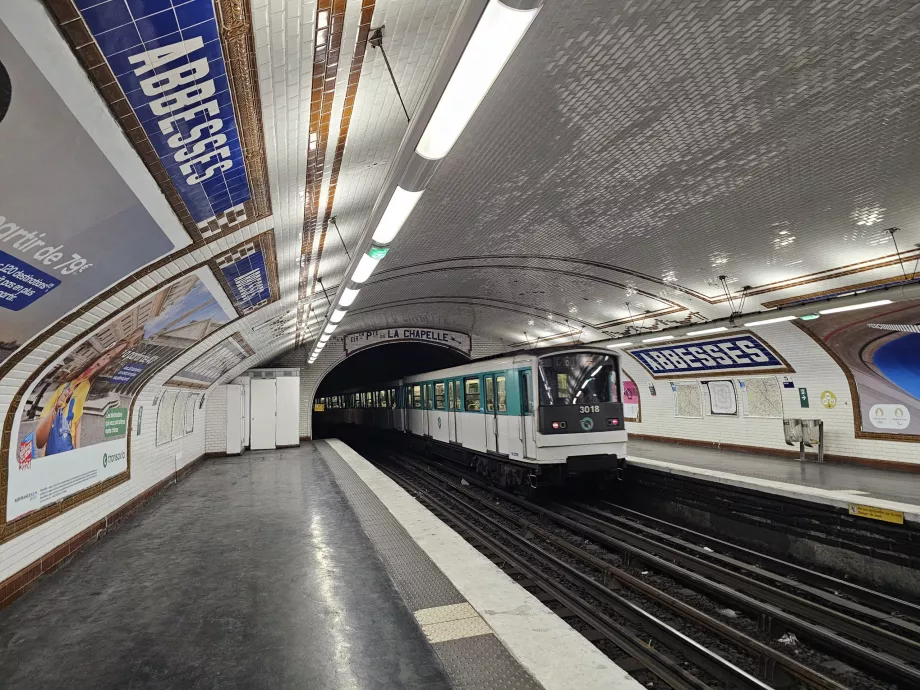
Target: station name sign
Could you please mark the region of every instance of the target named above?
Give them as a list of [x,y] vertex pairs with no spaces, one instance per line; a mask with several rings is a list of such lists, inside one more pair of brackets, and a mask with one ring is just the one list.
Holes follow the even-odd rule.
[[761,373],[793,372],[791,368],[782,357],[758,337],[748,332],[726,336],[676,341],[660,346],[627,349],[628,354],[634,358],[655,378],[699,377],[714,373],[724,374],[728,372]]
[[468,334],[446,330],[434,329],[426,329],[415,327],[398,327],[353,333],[345,336],[345,351],[347,355],[369,347],[392,342],[422,342],[449,347],[470,356],[471,350],[471,340]]
[[84,19],[172,182],[196,223],[203,223],[249,199],[250,194],[213,0],[164,0],[126,3],[122,1],[109,3],[77,3]]

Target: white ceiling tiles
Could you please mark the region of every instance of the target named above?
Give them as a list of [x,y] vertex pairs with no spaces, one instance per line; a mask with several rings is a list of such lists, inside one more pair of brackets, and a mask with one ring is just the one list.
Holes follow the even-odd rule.
[[[648,329],[729,315],[719,277],[725,274],[730,290],[754,286],[746,311],[775,299],[900,275],[888,227],[897,226],[899,248],[914,262],[920,237],[920,125],[914,116],[920,96],[920,45],[914,40],[920,12],[917,2],[864,0],[845,3],[771,2],[556,0],[547,2],[378,268],[335,334],[408,322],[467,329],[512,345],[575,331],[589,339],[620,333],[629,321]],[[295,305],[299,272],[315,2],[252,0],[279,256],[284,311]],[[332,211],[352,259],[408,124],[378,49],[367,48]],[[384,46],[410,114],[415,111],[462,0],[386,1],[377,2],[371,26],[385,25]],[[348,0],[327,154],[334,149],[357,27],[357,0]],[[349,256],[330,224],[317,273],[332,296],[349,267]],[[267,359],[292,345],[291,340],[268,339],[261,354]],[[321,318],[326,305],[321,291],[313,300]]]

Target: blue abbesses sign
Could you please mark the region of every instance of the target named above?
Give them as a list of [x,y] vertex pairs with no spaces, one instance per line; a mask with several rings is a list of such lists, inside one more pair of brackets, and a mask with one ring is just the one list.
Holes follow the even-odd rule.
[[231,289],[234,304],[241,313],[245,314],[267,303],[271,298],[271,289],[264,254],[261,246],[246,245],[238,256],[232,256],[225,259],[218,260],[221,270]]
[[[60,285],[60,280],[5,252],[0,251],[0,307],[14,311],[19,311]],[[54,256],[62,257],[55,254],[50,254],[51,263],[55,263]]]
[[638,361],[653,377],[700,376],[715,372],[738,371],[750,372],[765,371],[776,372],[780,371],[787,372],[791,370],[778,354],[752,333],[728,336],[680,341],[661,346],[629,349],[628,353]]
[[164,166],[195,222],[203,222],[248,200],[250,193],[212,0],[74,0]]

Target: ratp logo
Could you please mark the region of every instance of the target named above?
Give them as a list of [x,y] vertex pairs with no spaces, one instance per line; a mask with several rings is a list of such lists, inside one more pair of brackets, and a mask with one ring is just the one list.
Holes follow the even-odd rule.
[[126,454],[123,450],[122,452],[110,454],[106,453],[103,454],[103,467],[107,467],[108,465],[122,460],[126,458]]
[[103,466],[106,467],[108,462],[108,456],[109,455],[105,454],[103,456]]
[[583,431],[587,432],[592,430],[594,426],[593,419],[589,417],[585,417],[580,420],[580,425]]

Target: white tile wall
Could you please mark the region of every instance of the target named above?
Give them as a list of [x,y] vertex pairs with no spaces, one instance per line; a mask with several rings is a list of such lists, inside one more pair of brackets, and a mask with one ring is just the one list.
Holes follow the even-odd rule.
[[211,389],[207,396],[205,406],[206,411],[205,436],[205,452],[210,453],[215,452],[226,453],[227,445],[227,403],[225,390],[221,385]]
[[[785,357],[796,373],[787,375],[794,383],[793,389],[782,388],[784,417],[818,418],[824,420],[826,453],[837,455],[920,464],[920,444],[856,438],[853,420],[853,402],[846,377],[833,359],[805,333],[787,322],[751,329],[760,337]],[[627,423],[627,431],[663,437],[752,446],[782,450],[790,450],[784,441],[782,420],[734,416],[705,416],[701,419],[678,418],[674,416],[674,399],[668,379],[654,379],[627,354],[623,359],[623,368],[636,382],[639,388],[642,416],[642,423]],[[831,390],[839,401],[834,409],[826,409],[820,402],[821,392]],[[798,390],[801,386],[808,389],[810,408],[804,409],[800,406]],[[650,396],[648,382],[655,383],[657,397]]]

